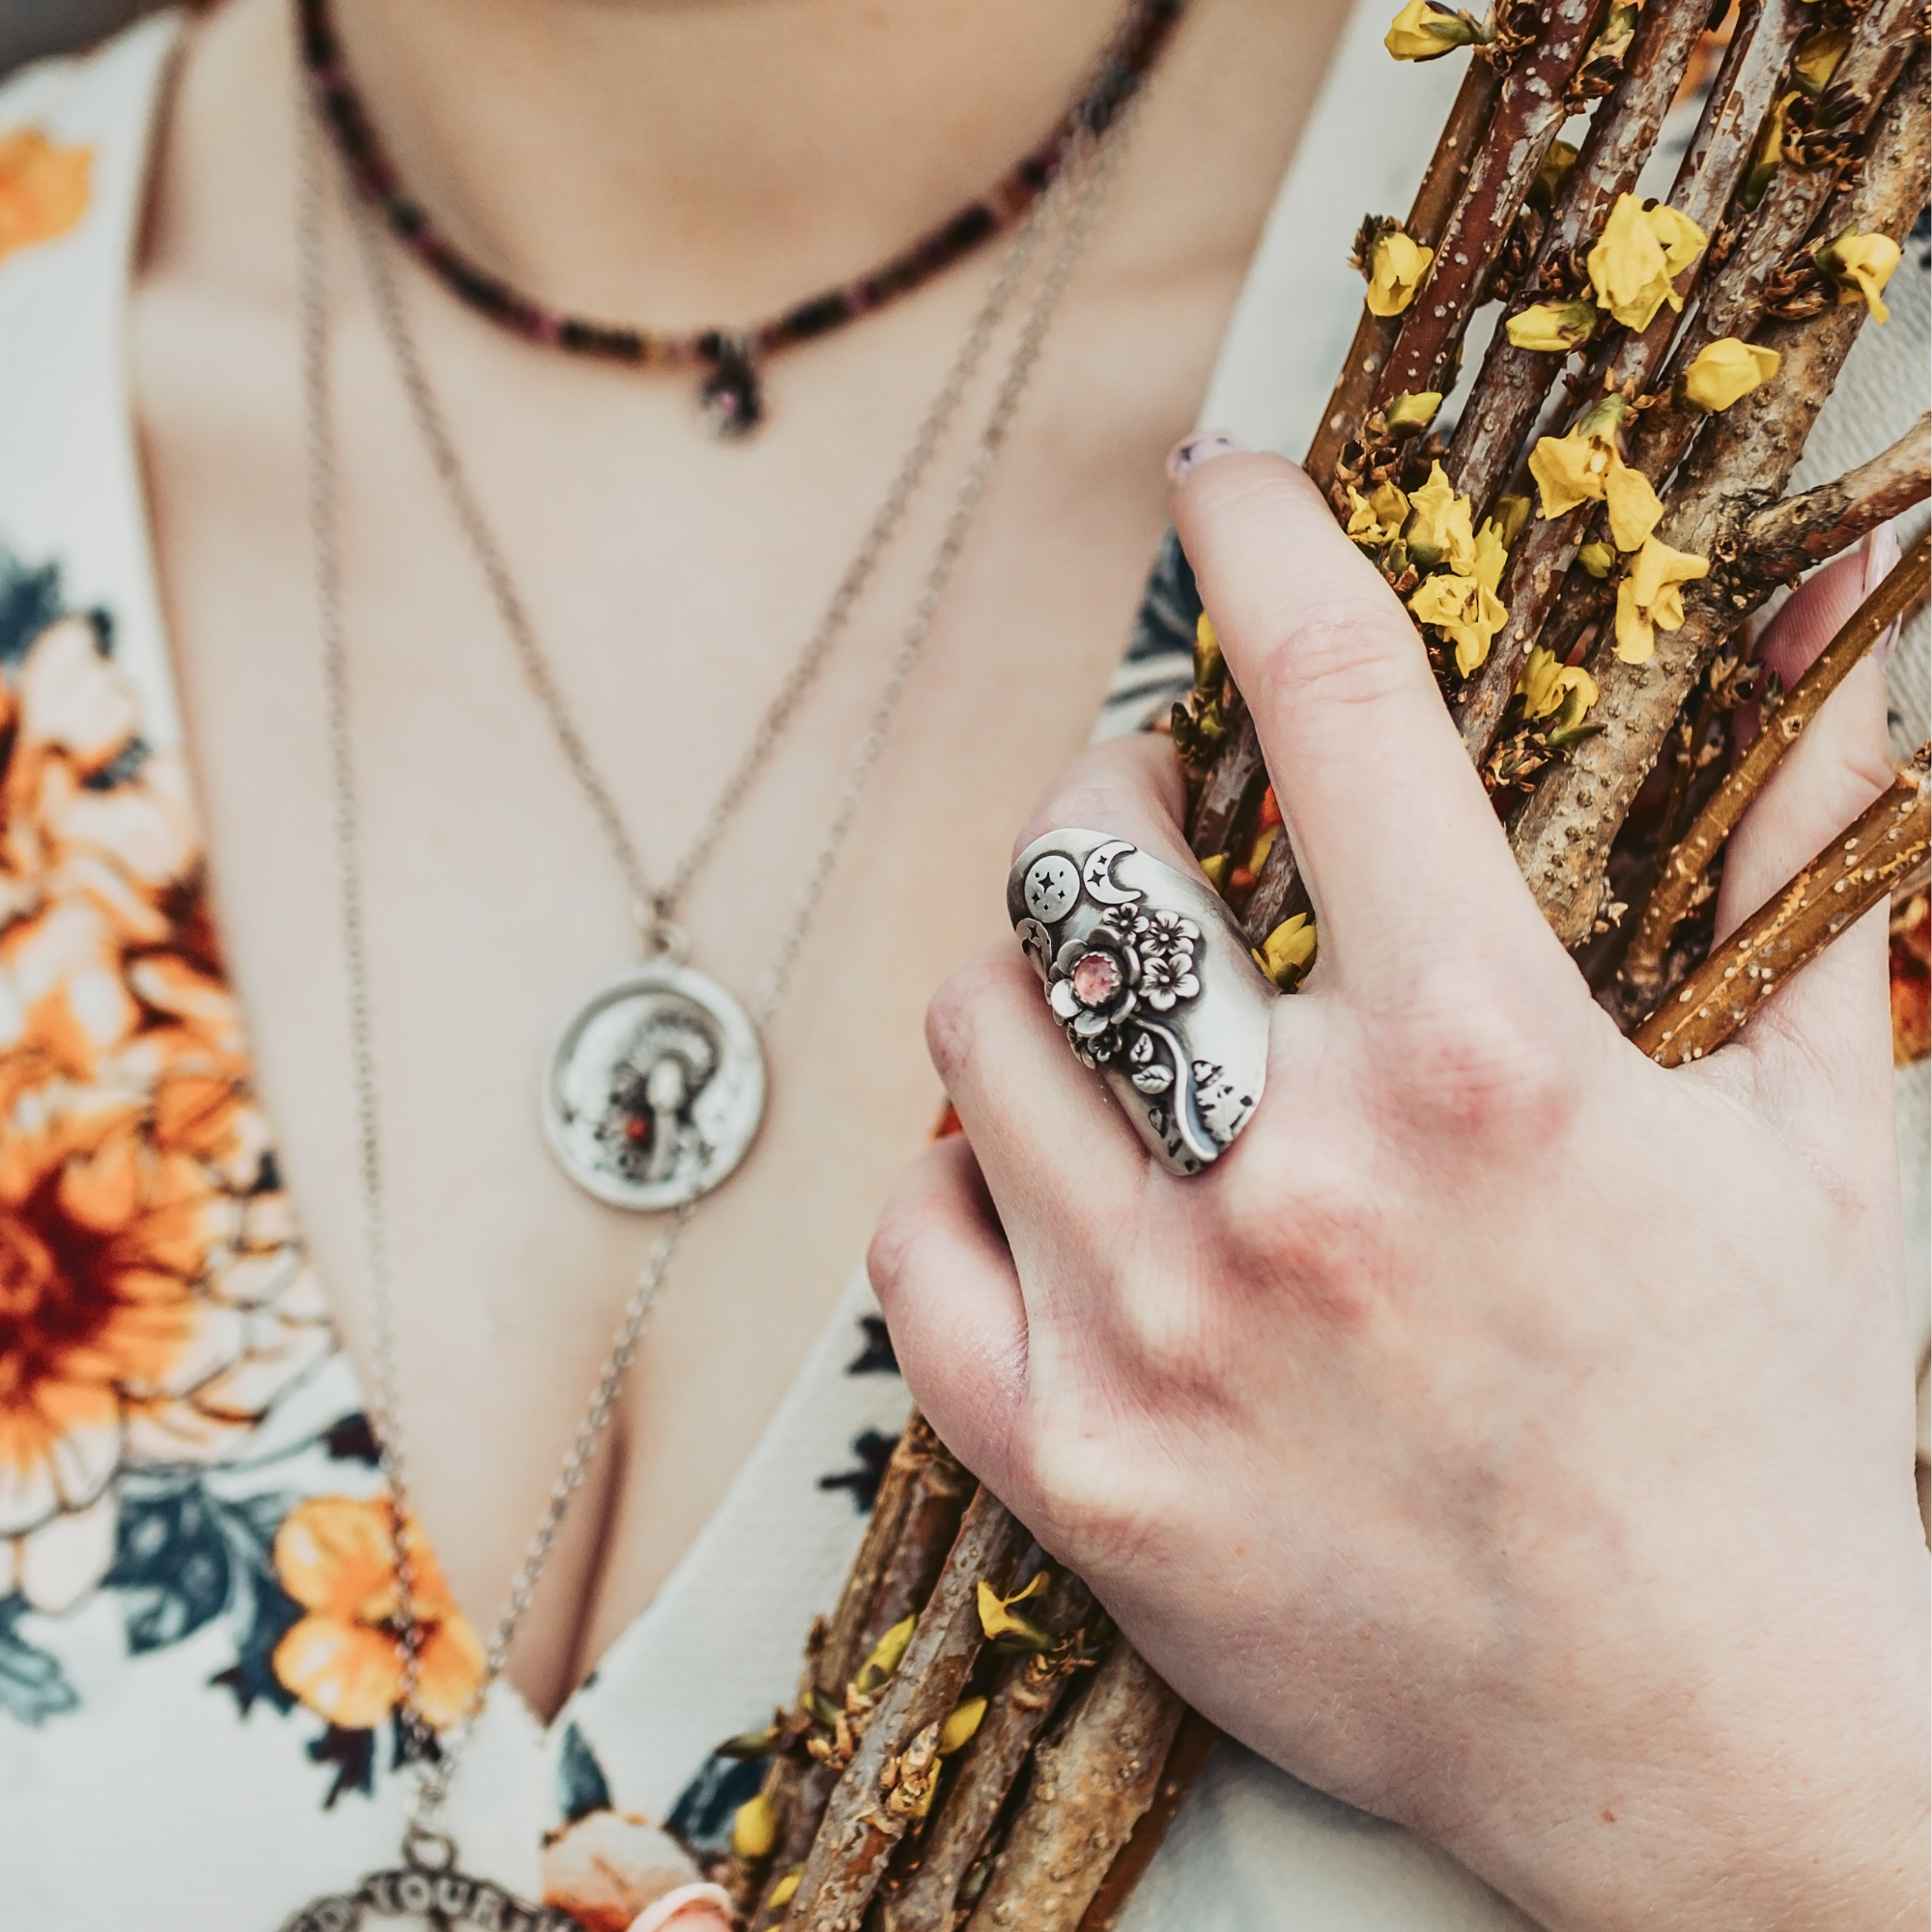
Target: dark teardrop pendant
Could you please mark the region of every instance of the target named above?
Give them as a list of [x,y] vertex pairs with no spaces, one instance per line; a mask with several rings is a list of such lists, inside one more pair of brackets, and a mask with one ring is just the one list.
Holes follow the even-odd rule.
[[740,440],[757,427],[764,413],[761,384],[754,364],[740,344],[725,340],[716,351],[711,371],[700,387],[699,398],[704,416],[714,435],[724,440]]

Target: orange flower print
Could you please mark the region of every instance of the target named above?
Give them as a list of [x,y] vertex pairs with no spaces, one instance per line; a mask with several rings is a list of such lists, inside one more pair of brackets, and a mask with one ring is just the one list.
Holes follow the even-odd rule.
[[19,249],[64,236],[78,225],[88,210],[93,154],[88,147],[57,147],[39,129],[31,128],[0,134],[0,260]]
[[63,617],[35,636],[0,695],[0,1599],[17,1589],[40,1611],[67,1610],[99,1581],[115,1556],[115,1477],[124,1469],[220,1462],[333,1347],[324,1303],[268,1154],[268,1129],[251,1094],[238,1016],[207,942],[196,842],[180,761],[142,743],[135,703],[89,620]]
[[[277,1678],[289,1691],[334,1725],[349,1729],[370,1729],[384,1719],[397,1703],[403,1683],[403,1646],[396,1619],[399,1605],[393,1511],[387,1500],[327,1496],[301,1502],[285,1519],[274,1540],[273,1558],[282,1587],[309,1612],[281,1638],[271,1661]],[[421,1634],[416,1703],[431,1725],[445,1729],[461,1717],[481,1675],[484,1654],[419,1533],[412,1530],[414,1614]]]
[[669,1908],[656,1922],[700,1932],[730,1922],[718,1909],[724,1895],[699,1880],[690,1858],[674,1840],[644,1817],[603,1807],[557,1830],[545,1840],[542,1867],[545,1904],[569,1912],[587,1932],[631,1932],[642,1914],[655,1907]]

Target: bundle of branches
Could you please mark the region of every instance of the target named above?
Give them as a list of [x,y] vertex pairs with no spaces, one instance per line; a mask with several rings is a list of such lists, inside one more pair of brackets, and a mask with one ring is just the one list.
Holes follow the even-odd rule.
[[[1810,429],[1928,196],[1925,0],[1742,0],[1694,136],[1664,200],[1640,197],[1637,179],[1713,20],[1706,0],[1506,0],[1483,22],[1433,0],[1408,0],[1385,43],[1399,60],[1474,54],[1407,220],[1370,217],[1360,233],[1365,312],[1306,465],[1348,531],[1405,601],[1541,907],[1637,1044],[1668,1064],[1711,1051],[1771,988],[1889,893],[1922,882],[1927,845],[1927,756],[1709,958],[1709,908],[1725,838],[1825,696],[1926,587],[1922,539],[1790,692],[1762,675],[1738,639],[1773,592],[1927,495],[1927,423],[1834,484],[1784,496]],[[768,1759],[760,1793],[740,1811],[726,1880],[755,1932],[1099,1932],[1113,1924],[1214,1739],[916,1414],[895,1455],[840,1605],[811,1634],[797,1705],[729,1749]],[[1319,940],[1253,727],[1202,615],[1193,690],[1172,721],[1192,791],[1192,846],[1277,985],[1294,990]],[[1504,312],[1452,430],[1435,427],[1472,319],[1489,303]],[[1762,722],[1742,758],[1728,757],[1747,700]]]

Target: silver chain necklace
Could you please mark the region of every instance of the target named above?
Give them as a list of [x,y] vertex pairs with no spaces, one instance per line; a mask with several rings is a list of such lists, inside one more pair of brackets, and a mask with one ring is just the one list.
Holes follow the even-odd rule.
[[[467,1743],[507,1658],[571,1502],[584,1479],[683,1233],[708,1181],[677,1191],[615,1330],[585,1410],[486,1645],[478,1683],[440,1742],[418,1709],[422,1633],[415,1611],[418,1534],[410,1498],[382,1153],[338,529],[338,491],[331,425],[322,149],[307,99],[298,92],[298,300],[309,490],[362,1215],[380,1453],[395,1520],[398,1632],[404,1663],[396,1709],[418,1771],[397,1868],[369,1874],[355,1892],[319,1898],[288,1921],[284,1932],[351,1932],[368,1912],[431,1911],[447,1922],[514,1925],[531,1932],[577,1932],[569,1917],[526,1904],[457,1868],[457,1845],[437,1823]],[[1134,113],[1129,107],[1097,141],[1084,141],[1015,239],[948,378],[833,599],[667,889],[651,890],[610,795],[584,751],[456,457],[404,322],[379,237],[350,202],[373,290],[418,421],[531,683],[635,894],[648,940],[663,953],[682,948],[669,915],[750,786],[834,641],[903,513],[1045,231],[1065,218],[954,495],[955,498],[884,682],[749,1015],[717,987],[753,1041],[777,1009],[1019,406],[1053,316],[1110,187]],[[671,957],[641,970],[704,980]]]

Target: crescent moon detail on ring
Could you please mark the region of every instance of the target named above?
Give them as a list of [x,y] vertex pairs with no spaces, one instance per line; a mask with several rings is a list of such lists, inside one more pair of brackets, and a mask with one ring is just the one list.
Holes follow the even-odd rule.
[[1138,902],[1144,895],[1136,889],[1121,890],[1111,878],[1111,867],[1117,860],[1136,849],[1129,841],[1114,840],[1095,848],[1086,860],[1082,872],[1083,883],[1090,896],[1101,905],[1126,905]]

